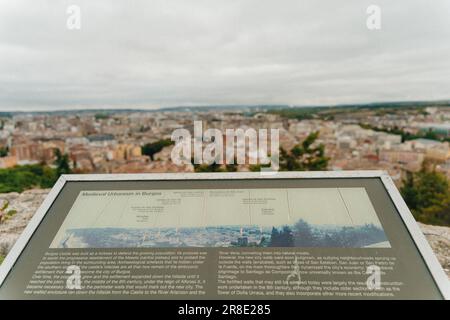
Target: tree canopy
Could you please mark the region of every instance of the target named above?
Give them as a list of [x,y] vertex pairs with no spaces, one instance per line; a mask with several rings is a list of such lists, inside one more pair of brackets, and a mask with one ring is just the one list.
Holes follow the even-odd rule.
[[174,141],[173,141],[169,139],[163,139],[152,143],[148,143],[143,146],[142,147],[142,154],[147,155],[151,158],[152,162],[154,159],[154,155],[159,152],[165,147],[174,144]]
[[280,171],[311,171],[326,170],[327,168],[329,158],[325,157],[325,148],[323,144],[317,144],[316,141],[319,135],[318,131],[309,134],[303,142],[295,146],[288,152],[282,148],[280,148]]
[[[309,134],[304,141],[298,144],[288,151],[280,147],[279,170],[282,171],[314,171],[327,170],[329,158],[325,156],[325,146],[322,144],[317,144],[316,142],[319,136],[319,132],[317,131]],[[270,165],[254,165],[250,166],[250,171],[260,171],[261,167],[269,167]]]
[[13,192],[21,192],[27,189],[36,187],[43,188],[51,188],[59,177],[56,170],[45,165],[38,164],[34,165],[17,166],[9,169],[0,169],[0,193]]
[[450,186],[446,177],[441,173],[428,169],[424,166],[420,172],[408,174],[401,189],[402,196],[412,212],[416,220],[426,223],[450,226]]

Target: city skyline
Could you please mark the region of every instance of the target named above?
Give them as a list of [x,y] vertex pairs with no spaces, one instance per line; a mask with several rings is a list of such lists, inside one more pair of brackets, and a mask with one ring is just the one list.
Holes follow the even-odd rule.
[[215,109],[220,110],[235,110],[239,111],[247,109],[251,109],[265,111],[273,111],[278,109],[295,108],[301,109],[305,108],[327,108],[331,109],[336,108],[359,107],[370,108],[385,105],[396,105],[400,106],[409,104],[410,106],[417,104],[425,107],[431,105],[439,107],[446,107],[450,106],[450,98],[446,99],[432,100],[409,100],[387,101],[372,101],[357,103],[327,104],[307,105],[264,104],[266,103],[254,104],[227,104],[223,105],[205,104],[194,104],[145,107],[146,106],[134,107],[133,106],[125,107],[121,106],[93,107],[92,108],[84,106],[66,108],[62,107],[51,108],[47,107],[17,110],[17,108],[9,109],[0,109],[0,114],[5,113],[16,114],[51,113],[66,112],[70,113],[75,112],[126,112],[166,112],[179,111],[183,112],[190,111],[198,111],[202,112]]

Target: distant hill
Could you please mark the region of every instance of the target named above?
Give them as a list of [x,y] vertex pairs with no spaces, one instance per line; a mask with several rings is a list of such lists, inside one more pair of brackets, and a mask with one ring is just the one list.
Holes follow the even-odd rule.
[[418,108],[430,106],[443,107],[450,107],[450,100],[439,100],[437,101],[410,101],[388,102],[379,102],[355,104],[322,105],[298,106],[270,104],[266,105],[221,105],[199,106],[178,106],[153,109],[134,109],[130,108],[118,109],[111,108],[99,109],[77,109],[59,110],[37,111],[0,111],[0,117],[10,117],[21,114],[46,114],[59,115],[82,114],[112,114],[136,112],[205,112],[217,110],[232,112],[262,112],[272,110],[284,110],[288,109],[303,110],[309,110],[313,109],[317,110],[328,109],[352,109],[405,108]]

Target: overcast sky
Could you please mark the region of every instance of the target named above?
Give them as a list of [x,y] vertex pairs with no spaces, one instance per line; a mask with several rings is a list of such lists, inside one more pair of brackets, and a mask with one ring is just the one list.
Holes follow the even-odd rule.
[[[298,0],[180,0],[88,1],[0,0],[0,110],[20,110],[107,107],[145,107],[149,108],[186,105],[267,104],[313,105],[405,100],[433,100],[450,99],[450,1],[446,0],[370,0],[314,0],[310,1]],[[381,30],[368,30],[366,26],[366,9],[371,3],[381,6]],[[81,30],[68,30],[66,8],[75,3],[81,8]]]

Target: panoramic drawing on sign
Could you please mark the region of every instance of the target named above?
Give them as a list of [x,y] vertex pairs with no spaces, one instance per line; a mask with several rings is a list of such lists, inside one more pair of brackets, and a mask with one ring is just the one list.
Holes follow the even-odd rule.
[[112,191],[81,191],[52,243],[50,248],[79,248],[198,247],[333,247],[356,248],[389,248],[390,244],[374,209],[364,188],[281,188],[277,189],[224,189],[208,190],[202,189],[180,190],[134,190]]

